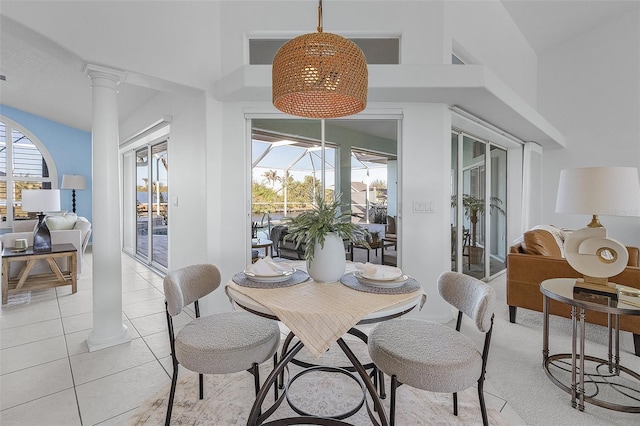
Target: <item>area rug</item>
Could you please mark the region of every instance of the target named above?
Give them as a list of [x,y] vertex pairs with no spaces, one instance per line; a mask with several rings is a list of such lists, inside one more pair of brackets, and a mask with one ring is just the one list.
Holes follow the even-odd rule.
[[[254,399],[253,376],[246,372],[224,375],[205,375],[204,400],[198,400],[198,375],[182,369],[175,396],[171,425],[238,425],[246,423]],[[476,387],[458,393],[459,413],[457,417],[452,413],[452,395],[427,392],[403,386],[397,390],[397,425],[467,425],[482,424]],[[290,386],[291,399],[296,406],[308,412],[323,415],[333,415],[350,410],[363,397],[358,383],[341,374],[321,372],[313,372],[298,379]],[[126,425],[155,425],[163,423],[166,415],[169,384],[140,406],[135,414],[127,421]],[[348,362],[338,347],[334,346],[320,359],[324,365],[345,366]],[[372,425],[364,406],[359,412],[345,420],[354,425]],[[297,415],[289,406],[285,400],[268,420],[273,420]],[[496,410],[489,408],[488,413],[490,425],[504,425],[508,424]],[[349,344],[361,359],[368,359],[365,345],[361,344]],[[271,366],[267,363],[261,367],[261,380],[266,379]],[[263,406],[264,411],[272,402],[274,397],[272,388]],[[312,358],[303,350],[297,358],[312,362]],[[290,378],[302,369],[293,365],[288,372]],[[382,402],[389,413],[389,397]]]
[[29,304],[31,300],[31,292],[29,291],[30,292],[25,292],[14,294],[8,295],[7,302],[7,304],[2,307],[7,307],[16,305]]

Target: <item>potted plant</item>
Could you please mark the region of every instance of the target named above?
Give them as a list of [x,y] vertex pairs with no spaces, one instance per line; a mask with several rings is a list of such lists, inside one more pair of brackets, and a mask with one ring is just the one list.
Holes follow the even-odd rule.
[[[482,255],[482,248],[477,246],[477,230],[476,226],[479,219],[479,214],[484,214],[485,210],[485,200],[468,194],[463,194],[462,201],[465,217],[468,218],[471,223],[471,234],[470,232],[471,242],[469,248],[469,254],[471,263],[479,263]],[[501,208],[502,200],[498,197],[492,196],[490,200],[489,206],[491,210],[495,210],[503,214],[506,212]],[[451,201],[451,207],[457,207],[457,196],[452,194]]]
[[318,194],[315,199],[315,203],[312,210],[306,211],[294,218],[286,218],[285,221],[288,226],[288,232],[285,238],[296,243],[296,249],[304,244],[304,256],[307,263],[307,271],[316,282],[328,282],[337,281],[344,273],[346,265],[346,260],[344,248],[344,240],[368,246],[366,241],[369,234],[367,230],[350,221],[351,212],[345,209],[341,212],[340,195],[337,195],[333,201],[326,200],[322,195]]

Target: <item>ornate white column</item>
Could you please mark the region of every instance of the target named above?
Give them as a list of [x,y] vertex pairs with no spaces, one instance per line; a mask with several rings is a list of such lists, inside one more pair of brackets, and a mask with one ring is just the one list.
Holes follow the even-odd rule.
[[116,87],[124,76],[123,72],[89,64],[85,67],[85,73],[91,78],[92,94],[92,229],[93,243],[92,247],[93,259],[93,328],[86,340],[90,352],[130,341],[126,327],[122,321],[122,285],[120,204],[119,151],[119,137],[117,95]]

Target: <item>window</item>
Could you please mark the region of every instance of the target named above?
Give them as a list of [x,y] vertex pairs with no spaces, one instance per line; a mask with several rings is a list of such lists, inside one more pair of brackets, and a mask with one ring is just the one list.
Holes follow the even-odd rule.
[[457,65],[463,65],[466,63],[460,59],[456,54],[452,54],[452,64]]
[[0,215],[2,219],[0,227],[13,227],[13,220],[28,219],[30,214],[21,210],[21,190],[26,189],[43,189],[58,188],[57,172],[52,158],[42,143],[26,129],[6,117],[0,117]]
[[[400,42],[399,38],[352,38],[351,41],[358,45],[365,55],[368,64],[399,64],[399,58]],[[272,65],[274,57],[280,47],[290,39],[249,39],[249,53],[250,65]]]

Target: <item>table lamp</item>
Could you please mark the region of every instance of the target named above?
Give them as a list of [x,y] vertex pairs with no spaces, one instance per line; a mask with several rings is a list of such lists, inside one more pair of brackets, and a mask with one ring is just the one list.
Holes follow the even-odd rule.
[[61,189],[72,189],[72,210],[75,214],[76,210],[76,197],[75,190],[82,190],[86,188],[85,176],[79,175],[68,175],[64,174],[62,180]]
[[40,252],[51,251],[51,239],[50,232],[44,219],[47,211],[56,211],[60,209],[60,192],[56,189],[22,189],[22,210],[29,212],[37,212],[39,220],[34,229],[33,248],[33,252]]
[[640,216],[640,183],[637,169],[632,167],[588,167],[562,170],[560,176],[556,206],[556,213],[572,213],[592,215],[592,221],[584,228],[571,233],[564,241],[567,262],[577,271],[584,275],[583,279],[576,281],[574,292],[584,292],[603,295],[617,300],[616,285],[608,282],[608,278],[623,271],[628,261],[628,251],[622,243],[607,237],[607,232],[598,219],[598,215],[623,216]]

